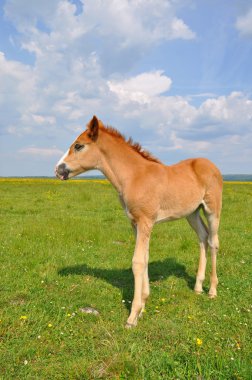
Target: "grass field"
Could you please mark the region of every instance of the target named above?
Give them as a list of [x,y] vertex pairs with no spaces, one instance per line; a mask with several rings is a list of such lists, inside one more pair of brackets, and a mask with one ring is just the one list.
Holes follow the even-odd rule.
[[[252,379],[251,338],[252,293],[251,288],[252,228],[252,184],[240,183],[225,183],[223,213],[220,231],[221,248],[218,257],[219,286],[217,299],[209,300],[207,296],[209,269],[205,286],[205,294],[198,296],[194,294],[193,289],[198,260],[198,246],[196,236],[184,220],[155,226],[152,236],[150,254],[150,265],[151,295],[143,318],[136,329],[126,330],[124,326],[129,312],[133,289],[133,276],[130,268],[134,244],[134,238],[129,224],[119,204],[115,190],[105,181],[74,181],[62,182],[55,180],[8,180],[0,179],[1,227],[0,259],[1,263],[0,292],[0,379],[134,379],[139,380],[180,379],[213,380]],[[80,308],[92,306],[99,311],[99,316],[81,313]]]

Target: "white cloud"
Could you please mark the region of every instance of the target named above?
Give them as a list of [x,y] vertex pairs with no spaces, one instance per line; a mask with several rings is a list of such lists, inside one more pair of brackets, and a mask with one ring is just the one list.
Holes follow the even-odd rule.
[[114,112],[118,112],[126,118],[132,119],[137,121],[143,129],[155,131],[156,134],[163,137],[170,133],[168,128],[184,129],[191,124],[194,119],[197,112],[196,108],[191,105],[184,97],[163,95],[164,92],[170,89],[171,85],[171,79],[164,75],[162,71],[143,73],[135,77],[131,77],[125,80],[114,82],[109,82],[110,89],[116,97],[113,104]]
[[192,39],[196,36],[194,32],[192,32],[184,22],[182,19],[177,19],[179,18],[174,17],[171,23],[171,29],[170,34],[167,34],[167,38],[169,39],[183,38],[184,39]]
[[250,8],[246,14],[237,18],[236,25],[236,27],[241,34],[241,35],[248,36],[252,36],[252,8]]
[[14,61],[7,60],[4,53],[0,52],[0,81],[1,85],[0,92],[0,129],[7,130],[10,125],[20,124],[20,119],[24,110],[33,110],[36,108],[35,81],[33,70],[30,66]]
[[46,0],[38,4],[32,3],[28,0],[7,0],[5,7],[5,14],[16,26],[21,34],[21,44],[23,48],[36,55],[37,60],[48,61],[53,63],[62,62],[64,58],[69,57],[71,52],[72,58],[87,57],[95,50],[102,62],[102,69],[107,73],[124,71],[134,65],[136,61],[144,55],[152,46],[165,40],[184,39],[193,39],[195,35],[182,19],[176,16],[176,9],[178,2],[173,3],[166,0],[151,0],[147,1],[139,0],[109,0],[105,1],[101,0],[83,0],[83,12],[76,15],[76,6],[66,0]]
[[199,113],[198,117],[202,120],[203,118],[208,120],[214,123],[221,123],[226,126],[225,130],[228,131],[233,130],[239,126],[243,128],[251,128],[252,124],[252,101],[241,92],[233,92],[227,96],[222,96],[215,98],[208,99],[201,105],[199,109]]
[[[77,123],[99,110],[106,112],[113,107],[107,104],[121,91],[121,97],[133,99],[138,102],[143,102],[169,89],[171,80],[159,70],[149,73],[143,73],[133,78],[127,78],[122,81],[125,69],[130,67],[152,46],[165,39],[184,38],[192,38],[193,34],[183,21],[177,17],[175,5],[164,0],[137,1],[125,0],[119,1],[111,0],[107,2],[86,0],[83,13],[76,14],[76,6],[66,0],[49,0],[35,5],[27,0],[7,0],[5,6],[5,16],[14,23],[19,32],[18,43],[26,50],[35,55],[35,62],[33,66],[28,66],[21,63],[9,61],[3,57],[5,72],[3,73],[6,90],[9,94],[8,99],[2,95],[2,102],[0,127],[11,134],[34,133],[42,133],[38,126],[43,126],[43,132],[47,134],[59,125],[67,129],[73,122]],[[117,71],[119,80],[109,80],[109,74]],[[10,107],[16,111],[10,112]]]
[[164,75],[162,71],[155,71],[153,72],[148,72],[137,75],[137,76],[126,79],[120,82],[118,81],[108,81],[108,85],[110,90],[118,96],[121,101],[127,103],[133,101],[142,104],[148,103],[152,100],[150,99],[169,90],[172,82],[171,79]]
[[63,154],[64,152],[61,150],[55,147],[51,148],[44,148],[32,147],[29,147],[21,149],[17,152],[19,153],[31,156],[41,156],[46,158],[46,157],[50,158],[51,157],[57,157]]
[[175,15],[176,10],[175,5],[168,1],[164,0],[133,0],[109,0],[105,2],[101,0],[94,1],[88,0],[85,3],[90,26],[95,23],[100,36],[120,37],[120,48],[128,46],[143,44],[145,46],[152,43],[165,39],[169,40],[178,38],[187,39],[191,39],[196,36],[185,23],[182,19],[177,18]]
[[45,116],[37,114],[31,114],[32,118],[35,123],[40,125],[47,124],[51,125],[55,124],[55,117],[51,116]]
[[20,32],[24,33],[30,30],[37,25],[39,20],[47,20],[48,23],[52,22],[54,16],[59,4],[59,0],[45,0],[37,2],[28,0],[7,0],[4,6],[5,16],[10,19],[15,26]]
[[[229,95],[209,98],[204,101],[197,107],[190,103],[190,99],[179,96],[167,96],[162,95],[157,91],[147,97],[148,101],[136,101],[135,88],[135,76],[127,81],[117,82],[116,87],[112,89],[119,99],[115,106],[124,118],[130,118],[139,124],[142,129],[148,132],[149,139],[153,140],[153,146],[156,151],[163,152],[182,150],[189,154],[210,153],[218,146],[222,152],[221,144],[227,139],[229,144],[235,149],[237,149],[237,145],[245,135],[249,135],[252,130],[252,101],[244,94],[240,92],[233,92]],[[148,142],[148,149],[153,150],[152,146]],[[141,100],[145,100],[145,98],[137,93]],[[130,91],[133,87],[133,97]],[[121,102],[122,98],[128,101]],[[133,85],[127,87],[128,83]],[[243,145],[245,141],[243,138]]]
[[183,150],[189,153],[194,154],[197,152],[198,155],[201,152],[207,152],[211,147],[211,142],[202,140],[200,141],[187,140],[177,136],[176,132],[172,131],[170,134],[169,143],[171,145],[165,146],[158,146],[157,151],[164,152]]

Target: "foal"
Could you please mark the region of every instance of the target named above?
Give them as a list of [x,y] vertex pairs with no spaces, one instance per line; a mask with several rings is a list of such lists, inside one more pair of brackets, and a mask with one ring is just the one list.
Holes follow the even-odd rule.
[[[57,164],[55,171],[58,178],[65,180],[91,169],[98,169],[106,176],[119,193],[119,198],[136,233],[136,243],[132,263],[134,278],[134,298],[132,304],[131,312],[127,321],[127,327],[136,326],[139,317],[144,309],[146,301],[150,292],[149,288],[148,267],[150,234],[154,224],[163,221],[170,221],[185,217],[198,236],[200,248],[200,255],[195,287],[195,293],[201,293],[205,274],[208,246],[210,246],[212,266],[210,281],[209,297],[213,299],[217,294],[216,254],[219,247],[218,232],[222,201],[222,177],[219,171],[213,163],[206,159],[200,158],[186,160],[171,166],[166,166],[131,140],[126,141],[124,137],[116,130],[105,126],[94,116],[87,125],[87,129],[77,138]],[[202,208],[208,224],[208,229],[200,216],[200,208]]]

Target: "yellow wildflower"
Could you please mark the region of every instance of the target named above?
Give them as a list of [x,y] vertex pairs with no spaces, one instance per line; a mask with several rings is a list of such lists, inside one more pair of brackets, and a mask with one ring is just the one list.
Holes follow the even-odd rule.
[[48,327],[51,328],[52,326],[51,322],[50,324],[49,322]]
[[201,346],[203,342],[202,339],[198,338],[196,340],[196,344],[199,346]]
[[20,320],[27,320],[29,318],[27,316],[23,315],[20,317]]

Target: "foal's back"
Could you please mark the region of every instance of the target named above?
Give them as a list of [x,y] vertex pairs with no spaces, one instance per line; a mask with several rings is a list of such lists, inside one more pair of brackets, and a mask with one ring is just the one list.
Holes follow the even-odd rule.
[[189,190],[190,186],[195,187],[203,188],[205,190],[209,188],[213,182],[217,182],[221,188],[222,186],[222,178],[221,174],[219,170],[212,162],[207,159],[203,158],[196,158],[192,159],[188,159],[180,162],[174,165],[167,167],[168,174],[170,182],[180,182],[187,183],[187,189]]

